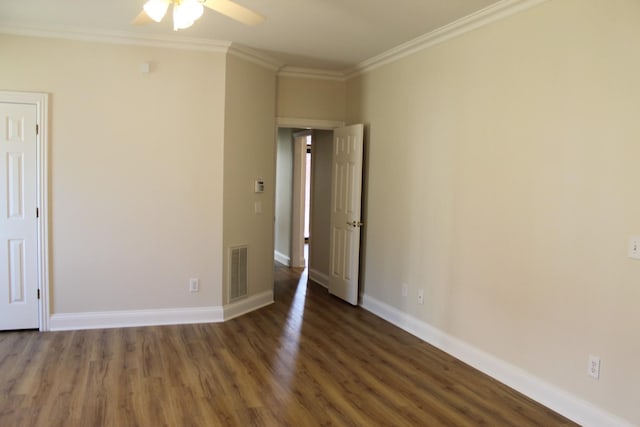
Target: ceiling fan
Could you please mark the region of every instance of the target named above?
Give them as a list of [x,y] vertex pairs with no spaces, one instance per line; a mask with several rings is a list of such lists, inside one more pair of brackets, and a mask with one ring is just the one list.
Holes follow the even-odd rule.
[[190,27],[195,21],[201,17],[206,7],[231,18],[246,25],[256,25],[264,21],[265,17],[231,0],[147,0],[143,7],[142,11],[131,23],[135,25],[142,25],[153,21],[160,22],[167,13],[169,6],[173,5],[173,23],[174,31]]

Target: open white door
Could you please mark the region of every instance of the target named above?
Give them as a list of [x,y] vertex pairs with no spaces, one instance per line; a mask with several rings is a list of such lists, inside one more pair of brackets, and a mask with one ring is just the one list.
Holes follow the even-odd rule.
[[360,242],[361,212],[362,169],[363,161],[363,124],[358,124],[340,128],[334,130],[332,176],[331,216],[330,225],[330,265],[329,292],[354,305],[358,304],[358,285]]
[[39,328],[38,279],[38,226],[36,214],[37,200],[37,143],[36,124],[37,112],[36,105],[13,103],[0,103],[0,256],[0,330]]

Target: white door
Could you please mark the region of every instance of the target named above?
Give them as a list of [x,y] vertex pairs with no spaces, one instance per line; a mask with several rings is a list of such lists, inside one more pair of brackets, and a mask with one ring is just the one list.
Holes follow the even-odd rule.
[[334,129],[332,176],[331,214],[330,225],[330,267],[329,292],[354,305],[358,304],[358,285],[360,242],[361,210],[362,171],[363,155],[363,124]]
[[0,103],[0,286],[0,330],[38,328],[39,324],[38,314],[37,275],[37,219],[36,214],[37,192],[37,152],[36,105],[13,103]]

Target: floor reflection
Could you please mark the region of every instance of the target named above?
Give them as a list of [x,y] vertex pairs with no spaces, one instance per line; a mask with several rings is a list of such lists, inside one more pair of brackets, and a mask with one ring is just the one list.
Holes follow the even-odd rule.
[[273,385],[279,388],[281,392],[288,394],[292,387],[292,381],[296,374],[296,369],[304,317],[305,303],[308,279],[308,245],[305,245],[305,268],[291,268],[281,265],[276,265],[276,297],[281,301],[289,299],[288,303],[289,309],[279,339],[279,348],[273,360],[273,366],[277,374],[278,382]]

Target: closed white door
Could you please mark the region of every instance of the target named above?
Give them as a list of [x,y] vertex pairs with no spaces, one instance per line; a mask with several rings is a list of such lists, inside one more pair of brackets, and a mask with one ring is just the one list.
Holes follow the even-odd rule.
[[330,225],[330,265],[329,292],[354,305],[358,304],[358,284],[360,245],[361,211],[362,170],[363,158],[363,124],[334,129],[332,177],[331,216]]
[[36,204],[37,200],[37,152],[36,105],[13,103],[0,103],[0,254],[0,330],[38,328],[37,232]]

